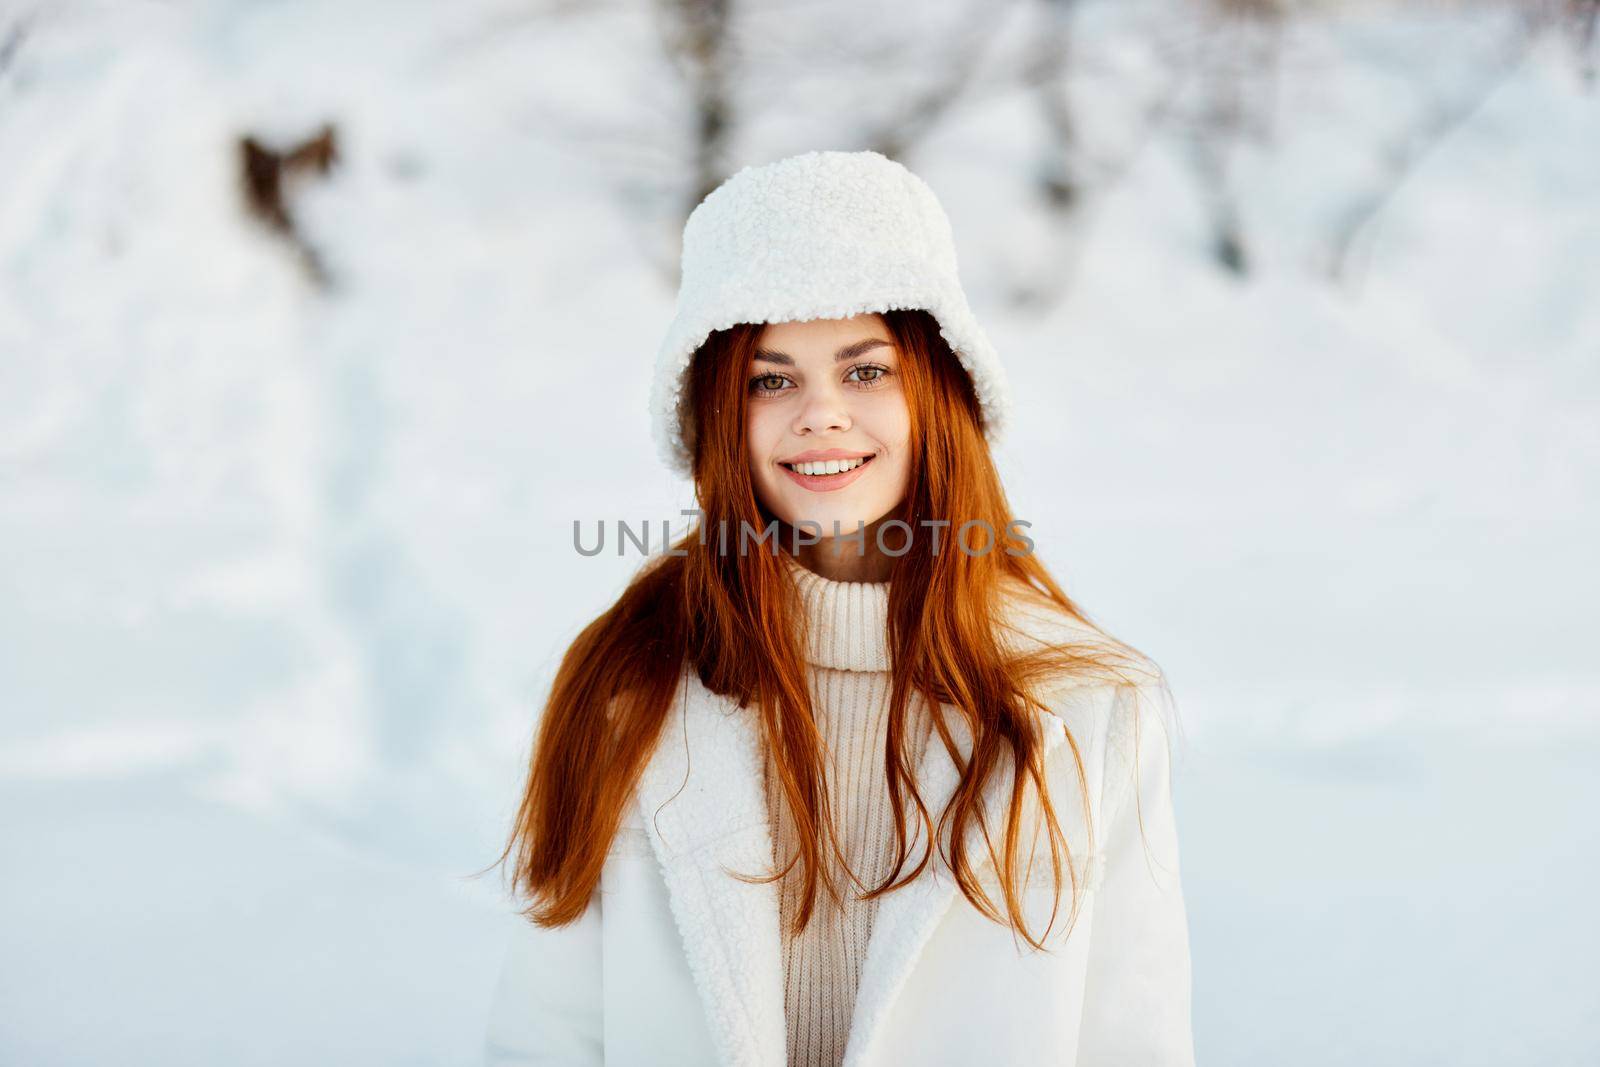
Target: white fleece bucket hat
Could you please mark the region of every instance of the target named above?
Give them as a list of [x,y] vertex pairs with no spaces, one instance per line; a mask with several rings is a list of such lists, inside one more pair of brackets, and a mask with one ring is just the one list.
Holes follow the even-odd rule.
[[653,436],[662,459],[676,473],[690,477],[695,427],[687,393],[687,372],[694,353],[712,332],[742,323],[770,323],[836,318],[897,309],[923,309],[934,315],[942,335],[969,374],[980,403],[984,433],[991,444],[997,441],[1009,417],[1010,393],[998,356],[971,312],[959,279],[951,225],[929,185],[902,165],[874,151],[811,151],[759,166],[747,166],[716,187],[689,215],[683,233],[680,286],[674,317],[658,353],[650,398]]

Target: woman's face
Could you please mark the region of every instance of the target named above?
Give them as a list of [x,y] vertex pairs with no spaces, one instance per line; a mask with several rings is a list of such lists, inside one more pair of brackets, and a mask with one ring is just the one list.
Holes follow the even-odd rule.
[[802,521],[816,522],[823,537],[849,533],[878,520],[895,508],[905,493],[909,472],[910,416],[902,385],[900,357],[890,332],[879,314],[868,313],[849,318],[776,323],[765,326],[748,370],[746,440],[753,478],[760,501],[783,522],[797,527]]

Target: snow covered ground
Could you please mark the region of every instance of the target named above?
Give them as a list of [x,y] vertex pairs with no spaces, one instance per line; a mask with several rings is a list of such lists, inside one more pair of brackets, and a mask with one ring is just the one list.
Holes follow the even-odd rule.
[[[558,18],[512,2],[0,3],[0,533],[0,1062],[36,1064],[472,1064],[510,913],[493,874],[470,878],[499,854],[537,704],[565,644],[640,562],[572,552],[572,520],[667,518],[692,498],[655,460],[644,413],[650,361],[671,311],[663,206],[683,197],[682,108],[643,9],[623,4]],[[1181,5],[1085,3],[1081,39],[1097,46],[1076,90],[1097,148],[1128,163],[1065,247],[1023,207],[1039,131],[1034,106],[1014,91],[977,93],[906,160],[938,189],[955,224],[968,289],[1019,389],[1016,432],[997,450],[1017,512],[1075,598],[1167,668],[1188,730],[1177,782],[1193,933],[1197,1048],[1205,1064],[1580,1064],[1600,1061],[1600,928],[1593,906],[1600,803],[1600,566],[1600,97],[1554,41],[1484,88],[1503,25],[1444,8],[1403,17],[1384,7],[1291,28],[1264,135],[1232,160],[1253,272],[1230,277],[1208,256],[1205,208],[1178,137],[1119,135],[1120,108],[1159,78],[1137,44]],[[238,206],[233,141],[243,131],[289,140],[338,122],[343,162],[295,203],[337,286],[319,294]],[[735,165],[851,142],[859,115],[810,84],[751,109]],[[1483,96],[1394,189],[1337,285],[1325,272],[1329,233],[1380,181],[1385,155],[1427,112]],[[1048,312],[1015,306],[1013,286],[1066,261],[1071,285]],[[1000,32],[998,55],[1027,32],[1020,18]]]

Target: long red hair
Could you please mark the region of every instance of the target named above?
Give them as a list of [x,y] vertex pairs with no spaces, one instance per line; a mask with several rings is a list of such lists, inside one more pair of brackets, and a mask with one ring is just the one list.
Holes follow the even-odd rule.
[[[512,889],[532,901],[522,913],[537,924],[559,927],[582,916],[598,883],[609,847],[644,766],[659,742],[683,668],[692,665],[703,685],[756,715],[798,837],[798,852],[781,869],[749,880],[772,881],[802,862],[804,887],[795,923],[809,922],[819,884],[838,899],[825,848],[847,869],[824,790],[825,755],[809,698],[799,598],[782,560],[769,551],[724,551],[701,530],[764,530],[774,518],[758,500],[748,466],[744,433],[748,369],[764,324],[741,324],[712,333],[692,359],[685,401],[701,525],[643,566],[613,606],[581,631],[560,663],[534,742],[522,801],[500,863],[514,852]],[[887,604],[893,673],[883,766],[895,819],[897,872],[909,857],[907,797],[929,840],[937,842],[964,895],[985,915],[1043,946],[1023,925],[1019,900],[1026,789],[1031,782],[1048,825],[1051,866],[1059,899],[1064,868],[1073,888],[1069,925],[1078,913],[1080,875],[1050,801],[1036,719],[1043,687],[1077,675],[1131,685],[1126,668],[1143,661],[1139,653],[1101,632],[1065,593],[1034,554],[996,546],[983,555],[931,547],[931,538],[917,535],[893,564]],[[982,432],[980,409],[970,380],[925,310],[893,310],[882,316],[897,345],[913,440],[908,489],[895,515],[918,531],[924,519],[949,520],[948,534],[977,519],[1001,537],[1014,520]],[[932,709],[947,704],[964,719],[973,745],[963,766],[949,724],[938,714],[930,722],[963,774],[937,826],[918,791],[909,709],[915,693]],[[1104,639],[1048,643],[1025,652],[1005,645],[1008,577]],[[990,826],[981,827],[1004,900],[1005,919],[976,879],[984,864],[967,855],[967,827],[982,820],[979,802],[985,782],[1009,756],[1013,786],[998,856]],[[867,899],[890,893],[917,877],[931,860],[927,849],[911,872],[868,889]],[[1069,730],[1067,737],[1085,814],[1089,811],[1081,753]]]

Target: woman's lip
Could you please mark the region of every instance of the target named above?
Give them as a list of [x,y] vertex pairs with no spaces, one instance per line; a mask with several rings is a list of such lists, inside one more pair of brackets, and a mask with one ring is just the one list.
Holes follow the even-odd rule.
[[856,451],[838,448],[815,449],[786,458],[781,463],[791,464],[812,461],[841,460],[869,458],[876,453],[869,451]]
[[840,473],[827,475],[809,475],[801,474],[780,463],[779,468],[785,475],[798,484],[811,491],[822,492],[834,491],[845,487],[855,480],[873,461],[869,458],[851,470]]

